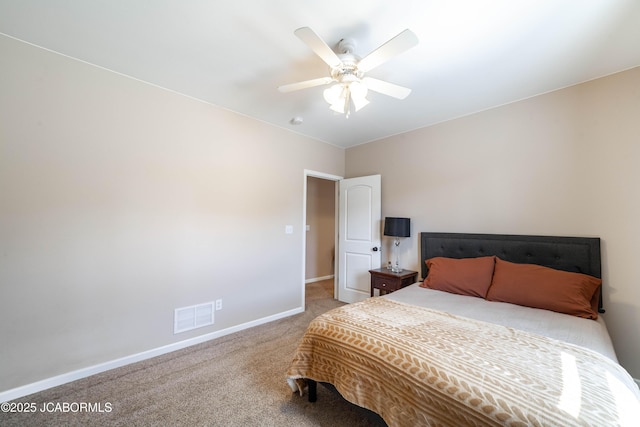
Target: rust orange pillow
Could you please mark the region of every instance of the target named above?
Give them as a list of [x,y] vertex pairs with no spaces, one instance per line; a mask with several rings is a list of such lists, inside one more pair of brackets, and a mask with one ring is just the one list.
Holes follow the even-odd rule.
[[568,272],[532,264],[520,264],[508,262],[497,257],[492,283],[487,294],[486,299],[490,301],[506,302],[536,308],[540,308],[590,319],[597,319],[598,315],[597,307],[599,295],[598,290],[602,282],[599,278],[580,273]]
[[487,256],[483,257],[454,259],[454,258],[436,257],[426,260],[428,270],[428,274],[421,286],[426,288],[439,290],[451,293],[485,298],[488,289],[491,284],[495,261],[496,256]]

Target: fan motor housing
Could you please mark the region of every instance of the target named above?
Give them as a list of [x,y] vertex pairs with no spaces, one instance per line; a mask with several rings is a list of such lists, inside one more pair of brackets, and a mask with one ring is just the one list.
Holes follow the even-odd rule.
[[331,74],[332,78],[341,83],[348,83],[359,80],[363,77],[364,73],[359,70],[357,65],[360,59],[359,57],[349,52],[347,53],[340,53],[338,56],[342,63],[342,65],[331,70]]

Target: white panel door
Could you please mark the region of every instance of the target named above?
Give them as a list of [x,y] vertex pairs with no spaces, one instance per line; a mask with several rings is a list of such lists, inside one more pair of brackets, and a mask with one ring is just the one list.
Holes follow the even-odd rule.
[[381,175],[368,176],[341,180],[339,195],[338,277],[338,299],[344,302],[351,303],[363,300],[370,296],[370,269],[380,268],[381,261]]

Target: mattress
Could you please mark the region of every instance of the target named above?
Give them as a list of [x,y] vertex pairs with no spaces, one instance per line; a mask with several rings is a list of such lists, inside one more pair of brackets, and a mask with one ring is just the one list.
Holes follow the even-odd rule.
[[617,358],[602,315],[596,320],[586,319],[545,310],[498,302],[493,302],[480,298],[470,296],[460,295],[420,287],[419,282],[382,297],[391,300],[447,312],[460,316],[513,328],[588,348],[608,357],[617,363]]

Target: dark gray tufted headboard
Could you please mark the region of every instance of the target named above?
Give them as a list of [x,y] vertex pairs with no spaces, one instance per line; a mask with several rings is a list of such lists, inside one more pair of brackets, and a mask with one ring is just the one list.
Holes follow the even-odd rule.
[[[541,236],[453,233],[421,232],[421,258],[422,278],[426,277],[428,272],[425,261],[433,257],[466,258],[494,255],[509,262],[520,263],[536,264],[572,272],[578,272],[601,278],[600,238]],[[603,314],[602,299],[602,289],[600,289],[599,311]]]

